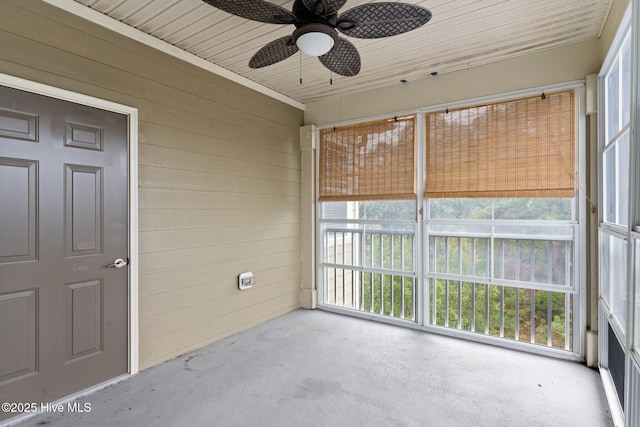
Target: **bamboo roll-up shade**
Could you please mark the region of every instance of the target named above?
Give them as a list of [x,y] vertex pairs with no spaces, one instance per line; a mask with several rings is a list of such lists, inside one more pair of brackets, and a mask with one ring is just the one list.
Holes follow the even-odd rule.
[[430,113],[426,115],[426,175],[425,196],[432,198],[517,197],[573,197],[575,193],[575,138],[574,91],[569,91],[487,105]]
[[416,199],[415,170],[415,116],[408,116],[320,130],[319,170],[319,201],[348,201],[410,199]]

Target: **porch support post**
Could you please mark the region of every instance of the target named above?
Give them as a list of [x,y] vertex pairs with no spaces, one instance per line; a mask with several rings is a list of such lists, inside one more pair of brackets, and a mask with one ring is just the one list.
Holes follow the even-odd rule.
[[597,99],[597,74],[586,76],[587,150],[587,173],[586,191],[588,196],[587,203],[587,221],[586,225],[587,233],[587,262],[588,268],[586,280],[587,288],[587,317],[586,321],[587,331],[586,335],[585,356],[587,366],[596,367],[599,361],[598,354],[598,303],[599,299],[598,280],[598,217],[597,207],[598,193],[598,162]]
[[300,127],[301,171],[301,254],[302,258],[301,291],[301,307],[308,309],[317,309],[316,266],[316,151],[316,128],[314,124]]

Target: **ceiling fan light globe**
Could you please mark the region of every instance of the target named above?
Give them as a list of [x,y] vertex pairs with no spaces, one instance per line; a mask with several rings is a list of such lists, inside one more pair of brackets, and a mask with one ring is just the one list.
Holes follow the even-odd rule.
[[334,38],[328,34],[320,32],[308,32],[297,38],[296,43],[297,47],[304,53],[311,56],[321,56],[329,52],[334,47]]

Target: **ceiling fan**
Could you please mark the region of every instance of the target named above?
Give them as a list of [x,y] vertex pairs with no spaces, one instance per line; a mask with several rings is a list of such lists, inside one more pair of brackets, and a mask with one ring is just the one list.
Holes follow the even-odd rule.
[[202,0],[210,5],[237,16],[256,21],[275,24],[293,24],[296,28],[290,36],[281,37],[267,44],[254,54],[249,63],[250,68],[261,68],[281,61],[291,56],[300,50],[308,55],[317,56],[322,64],[334,73],[344,76],[354,76],[359,73],[361,66],[360,56],[354,45],[347,40],[338,36],[338,31],[350,37],[369,39],[387,37],[413,30],[427,23],[432,17],[431,11],[423,7],[405,3],[389,2],[369,3],[351,8],[338,16],[338,10],[345,4],[347,0],[295,0],[291,12],[281,6],[262,0]]

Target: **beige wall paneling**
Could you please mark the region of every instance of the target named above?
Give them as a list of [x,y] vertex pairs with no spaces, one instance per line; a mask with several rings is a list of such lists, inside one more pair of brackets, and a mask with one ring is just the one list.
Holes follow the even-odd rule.
[[[4,73],[132,106],[139,110],[140,336],[140,365],[143,369],[283,313],[299,307],[301,265],[300,252],[300,164],[299,127],[303,121],[303,111],[249,89],[36,0],[8,0],[0,3],[0,67]],[[245,270],[256,273],[257,284],[249,291],[237,291],[237,275]]]
[[464,100],[584,79],[589,74],[597,73],[600,67],[599,40],[592,40],[585,42],[544,51],[483,65],[474,66],[464,70],[447,73],[401,84],[328,99],[306,104],[305,115],[305,123],[319,125],[395,113]]

